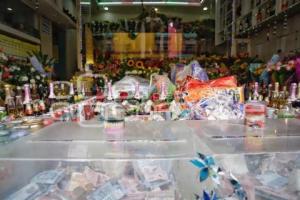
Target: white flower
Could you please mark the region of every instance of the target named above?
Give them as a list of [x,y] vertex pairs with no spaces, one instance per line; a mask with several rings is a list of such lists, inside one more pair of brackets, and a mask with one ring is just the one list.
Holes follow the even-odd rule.
[[39,75],[37,75],[36,78],[38,80],[40,80],[41,79]]
[[25,82],[28,81],[28,77],[27,76],[23,76],[19,78],[21,79],[20,80]]
[[34,81],[36,80],[32,79],[31,78],[30,83],[34,84],[36,82]]
[[31,72],[35,72],[36,71],[34,67],[31,67]]
[[10,71],[12,72],[16,70],[16,66],[12,66],[9,68],[9,72]]

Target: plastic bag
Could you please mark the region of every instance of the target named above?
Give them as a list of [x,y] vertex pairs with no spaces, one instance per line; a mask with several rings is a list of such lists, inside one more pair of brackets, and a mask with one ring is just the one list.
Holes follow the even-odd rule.
[[[150,84],[151,90],[150,88],[151,94],[155,92],[159,94],[160,95],[165,94],[167,99],[172,99],[173,97],[174,92],[176,88],[175,86],[166,75],[160,75],[156,74],[152,76],[152,80]],[[167,91],[162,91],[165,90]]]
[[176,75],[176,83],[179,84],[184,81],[187,77],[192,75],[192,70],[190,66],[188,65],[187,65],[183,67],[183,70],[178,71]]
[[206,82],[209,80],[208,76],[205,70],[206,69],[203,69],[200,65],[198,61],[194,60],[189,64],[192,70],[192,76],[193,78],[201,81]]
[[137,85],[138,85],[139,94],[140,98],[144,98],[144,99],[148,98],[149,94],[149,81],[145,79],[139,77],[133,76],[125,76],[124,78],[119,81],[116,82],[112,87],[112,94],[114,99],[119,98],[121,92],[127,92],[128,95],[127,98],[133,98],[136,93]]
[[187,102],[198,102],[200,99],[212,96],[216,94],[216,92],[221,91],[225,91],[230,92],[235,94],[238,99],[239,103],[244,101],[244,97],[242,88],[237,87],[237,81],[235,77],[233,76],[228,76],[230,77],[225,77],[209,81],[210,82],[203,82],[195,79],[191,79],[186,82],[183,88],[183,93],[185,93],[184,100]]

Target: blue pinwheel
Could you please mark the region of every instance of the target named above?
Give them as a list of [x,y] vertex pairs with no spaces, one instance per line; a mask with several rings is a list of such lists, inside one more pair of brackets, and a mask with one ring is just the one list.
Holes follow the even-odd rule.
[[215,166],[215,162],[213,158],[210,156],[206,156],[200,153],[197,153],[199,158],[197,159],[191,160],[192,164],[193,164],[200,169],[199,176],[200,183],[206,180],[209,176],[211,176],[213,180],[219,183],[218,173],[222,170],[221,169]]
[[236,196],[239,200],[245,200],[247,199],[247,195],[246,192],[239,182],[236,177],[234,177],[232,173],[230,173],[230,177],[229,180],[232,186],[234,191],[233,192],[234,196],[235,194]]
[[[200,169],[199,176],[200,183],[206,180],[210,177],[216,184],[220,185],[220,178],[219,178],[221,175],[228,179],[231,184],[233,188],[233,193],[228,196],[229,197],[233,197],[234,195],[237,199],[242,200],[247,200],[247,193],[239,182],[237,178],[236,179],[230,171],[230,176],[226,175],[225,176],[225,171],[223,172],[220,167],[216,166],[215,163],[214,159],[210,156],[206,156],[200,153],[196,153],[198,154],[198,158],[193,160],[191,160],[191,163]],[[195,199],[198,200],[215,200],[219,199],[216,192],[212,191],[213,192],[209,193],[204,190],[203,193],[202,198],[199,194],[195,194]]]
[[202,199],[199,195],[194,195],[196,196],[196,200],[218,200],[216,192],[212,191],[211,192],[210,194],[204,190],[203,193]]

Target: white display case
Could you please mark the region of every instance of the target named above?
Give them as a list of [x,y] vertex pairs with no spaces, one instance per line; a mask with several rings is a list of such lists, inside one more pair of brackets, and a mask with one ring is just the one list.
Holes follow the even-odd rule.
[[[300,183],[300,125],[298,120],[273,120],[267,122],[267,127],[263,130],[247,129],[241,122],[231,121],[184,121],[142,122],[126,123],[124,132],[120,134],[108,134],[104,132],[102,127],[82,127],[76,123],[69,122],[57,123],[36,132],[32,135],[5,146],[0,147],[0,199],[128,199],[161,199],[165,200],[178,199],[195,199],[195,194],[202,195],[203,190],[209,191],[216,190],[218,197],[237,198],[238,196],[229,197],[233,192],[225,178],[230,176],[223,174],[231,174],[235,176],[245,191],[248,199],[299,199]],[[199,169],[189,161],[197,158],[197,152],[211,156],[222,171],[220,175],[220,185],[216,184],[209,175],[207,179],[201,182],[199,180]]]

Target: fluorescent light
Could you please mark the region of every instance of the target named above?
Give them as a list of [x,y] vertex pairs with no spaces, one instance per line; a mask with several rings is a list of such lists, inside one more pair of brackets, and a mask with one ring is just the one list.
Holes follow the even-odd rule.
[[80,2],[80,5],[90,5],[90,2]]
[[104,10],[107,11],[110,9],[108,7],[104,7]]
[[[197,3],[193,2],[176,2],[162,1],[156,2],[158,1],[146,1],[142,3],[145,5],[178,5],[195,6],[200,6],[203,2],[203,0],[202,0]],[[98,2],[98,5],[103,5],[101,6],[107,5],[105,6],[122,5],[139,5],[143,4],[139,1],[126,2],[120,1],[115,1],[113,2]]]
[[12,11],[13,9],[9,7],[7,9],[8,11]]
[[158,8],[154,8],[154,9],[157,13],[158,9]]
[[203,7],[203,10],[206,11],[208,10],[208,7]]

